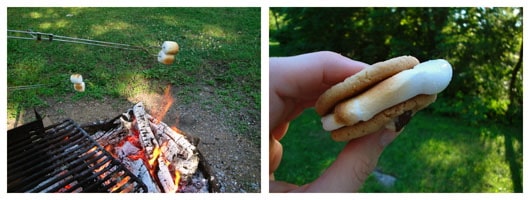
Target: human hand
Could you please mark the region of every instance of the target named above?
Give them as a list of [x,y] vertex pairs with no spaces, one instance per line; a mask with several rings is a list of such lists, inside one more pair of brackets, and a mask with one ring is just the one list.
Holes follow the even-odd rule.
[[270,58],[269,71],[269,102],[270,106],[269,115],[269,158],[270,192],[356,192],[376,166],[379,157],[385,147],[399,134],[385,129],[350,141],[340,153],[334,163],[316,180],[301,187],[291,184],[274,180],[274,171],[278,168],[283,152],[282,146],[279,142],[286,132],[290,121],[296,117],[305,109],[313,106],[320,95],[332,86],[368,66],[367,64],[349,59],[333,52],[316,52],[292,57]]

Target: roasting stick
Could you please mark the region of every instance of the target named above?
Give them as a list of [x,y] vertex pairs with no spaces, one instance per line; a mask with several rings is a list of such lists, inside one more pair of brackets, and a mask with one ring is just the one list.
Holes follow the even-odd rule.
[[[55,35],[51,33],[46,33],[30,31],[11,30],[7,30],[9,34],[9,32],[14,33],[18,33],[27,34],[32,37],[24,37],[20,36],[8,35],[8,38],[17,39],[37,40],[38,41],[46,40],[51,42],[54,41],[58,41],[62,42],[82,44],[98,46],[108,47],[129,50],[142,50],[148,52],[146,47],[134,46],[126,44],[117,43],[86,39],[78,38],[63,36]],[[155,46],[151,46],[147,48],[155,47],[159,48]],[[43,38],[43,36],[46,37],[47,38]]]
[[[11,91],[22,90],[33,89],[42,87],[46,86],[50,86],[53,84],[36,84],[34,85],[28,85],[18,86],[14,86],[8,87],[8,90]],[[56,85],[58,85],[57,83]]]
[[28,85],[14,86],[10,86],[8,87],[8,91],[26,90],[30,89],[34,89],[44,87],[55,87],[61,85],[58,83],[54,84],[38,84]]
[[[37,32],[29,30],[28,31],[14,30],[8,30],[8,39],[21,39],[42,41],[45,40],[52,42],[53,41],[57,41],[71,43],[90,45],[97,46],[114,48],[126,50],[141,50],[147,53],[149,53],[149,48],[160,48],[159,46],[152,46],[144,47],[118,43],[86,39],[71,37],[55,35],[51,33],[47,33]],[[161,47],[161,50],[158,54],[150,54],[152,56],[157,57],[158,62],[168,65],[173,63],[175,59],[175,55],[179,52],[179,44],[173,41],[164,41]],[[26,36],[19,36],[14,34],[26,34]]]

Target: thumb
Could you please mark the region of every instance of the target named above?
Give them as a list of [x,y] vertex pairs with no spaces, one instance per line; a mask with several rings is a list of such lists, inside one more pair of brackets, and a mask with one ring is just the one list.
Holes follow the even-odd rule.
[[358,191],[366,179],[374,169],[384,148],[396,138],[399,133],[385,129],[384,129],[375,133],[364,136],[360,138],[349,141],[348,143],[331,166],[316,180],[304,188],[308,192],[354,192]]

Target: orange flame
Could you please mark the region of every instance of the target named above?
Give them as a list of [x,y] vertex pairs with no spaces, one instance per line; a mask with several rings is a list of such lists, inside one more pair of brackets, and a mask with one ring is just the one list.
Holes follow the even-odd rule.
[[182,135],[184,135],[181,130],[174,126],[169,127],[176,133]]
[[157,147],[153,150],[153,154],[152,157],[148,162],[150,167],[152,167],[158,158],[160,154],[160,152],[161,152],[159,147]]
[[164,91],[164,94],[163,99],[164,105],[162,106],[160,111],[153,114],[153,117],[159,121],[162,121],[172,104],[173,104],[174,100],[171,95],[170,89],[172,88],[168,84]]
[[175,188],[177,188],[177,190],[178,190],[180,178],[180,172],[177,170],[175,170],[175,179],[174,177]]

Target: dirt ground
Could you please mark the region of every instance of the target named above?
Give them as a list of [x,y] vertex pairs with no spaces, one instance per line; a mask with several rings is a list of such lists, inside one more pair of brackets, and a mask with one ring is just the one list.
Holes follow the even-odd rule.
[[[235,193],[248,192],[261,192],[261,158],[259,142],[251,141],[252,137],[260,134],[260,120],[255,117],[242,116],[246,113],[236,114],[218,114],[211,112],[212,108],[207,105],[203,105],[200,100],[186,105],[179,104],[177,94],[171,93],[175,100],[162,121],[171,126],[175,126],[189,134],[200,138],[199,148],[215,173],[221,186],[221,192]],[[128,99],[104,98],[100,100],[83,100],[75,101],[68,97],[63,101],[57,101],[52,98],[45,99],[49,106],[36,109],[45,119],[45,123],[57,123],[69,118],[80,124],[82,124],[115,117],[124,112],[138,102],[142,101],[148,113],[158,112],[165,102],[162,94],[152,93],[150,94],[141,94]],[[18,118],[8,118],[8,129],[25,123],[34,120],[33,110],[20,111]],[[241,118],[247,120],[254,133],[237,133],[234,127],[230,125],[229,120],[240,120]],[[198,94],[201,98],[213,98],[206,88]],[[245,134],[254,135],[249,137]],[[227,111],[222,113],[231,113]]]

